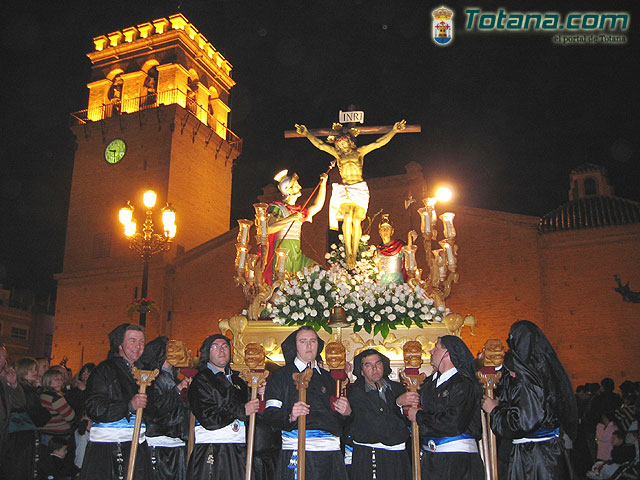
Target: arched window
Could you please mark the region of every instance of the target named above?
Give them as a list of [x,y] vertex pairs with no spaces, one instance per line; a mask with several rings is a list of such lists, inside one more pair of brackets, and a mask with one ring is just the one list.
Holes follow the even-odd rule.
[[197,111],[198,107],[197,98],[198,84],[199,80],[196,72],[193,68],[189,70],[189,77],[187,81],[187,109],[193,114],[197,115]]
[[598,188],[596,180],[592,177],[587,177],[584,181],[584,193],[589,196],[598,195]]
[[106,116],[111,116],[113,112],[119,113],[121,108],[122,93],[123,85],[122,73],[117,73],[112,79],[112,84],[107,93],[107,106],[110,110],[108,111]]
[[158,73],[156,66],[152,66],[147,73],[143,86],[143,102],[144,106],[152,106],[156,104],[157,95]]

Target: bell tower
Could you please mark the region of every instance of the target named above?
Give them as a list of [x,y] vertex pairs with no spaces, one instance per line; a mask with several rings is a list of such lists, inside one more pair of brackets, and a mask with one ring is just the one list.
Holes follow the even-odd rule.
[[[228,127],[230,90],[236,84],[231,77],[232,66],[181,13],[93,38],[94,50],[88,54],[92,66],[87,109],[71,114],[77,142],[69,206],[63,273],[58,275],[58,292],[53,353],[82,359],[82,349],[93,341],[103,344],[107,333],[120,322],[137,322],[135,315],[130,320],[126,314],[127,305],[135,296],[141,282],[142,263],[130,249],[117,218],[118,209],[129,199],[137,208],[135,215],[142,214],[141,196],[143,191],[153,188],[158,194],[158,204],[170,203],[177,213],[177,235],[170,251],[153,256],[149,276],[149,295],[156,303],[159,312],[147,316],[147,336],[161,334],[171,317],[170,297],[172,264],[179,253],[193,248],[229,230],[233,160],[241,153],[242,141]],[[67,338],[69,332],[80,328],[81,340]]]

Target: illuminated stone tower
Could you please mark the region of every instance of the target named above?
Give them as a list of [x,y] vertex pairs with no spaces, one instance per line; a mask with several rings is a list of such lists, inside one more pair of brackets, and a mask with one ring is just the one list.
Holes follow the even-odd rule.
[[178,232],[171,250],[153,257],[149,278],[149,295],[159,307],[159,313],[147,315],[147,333],[150,338],[166,331],[167,322],[171,322],[173,265],[175,257],[229,230],[232,164],[241,151],[241,140],[228,129],[229,92],[235,83],[231,76],[231,65],[183,15],[179,14],[94,38],[95,50],[88,54],[92,64],[88,108],[73,115],[77,145],[70,198],[63,271],[58,277],[58,291],[53,353],[57,360],[66,355],[78,362],[93,357],[84,351],[106,343],[106,333],[124,321],[137,322],[137,317],[127,318],[126,307],[138,291],[141,281],[142,263],[129,248],[117,218],[117,210],[129,199],[137,208],[136,215],[141,224],[141,193],[150,188],[158,192],[158,203],[170,202],[176,211]]

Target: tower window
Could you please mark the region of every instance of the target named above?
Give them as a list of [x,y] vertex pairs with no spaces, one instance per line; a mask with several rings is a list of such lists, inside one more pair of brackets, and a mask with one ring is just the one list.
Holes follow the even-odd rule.
[[11,330],[11,337],[16,339],[25,340],[28,338],[28,329],[21,328],[17,327],[12,327]]
[[597,184],[595,179],[591,177],[589,177],[584,180],[584,191],[585,195],[597,195],[598,191]]

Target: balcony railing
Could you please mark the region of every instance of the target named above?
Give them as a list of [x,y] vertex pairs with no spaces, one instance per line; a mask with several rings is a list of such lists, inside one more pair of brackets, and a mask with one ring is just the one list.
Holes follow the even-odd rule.
[[79,111],[71,114],[72,123],[78,125],[101,120],[125,113],[131,113],[158,107],[164,105],[179,104],[195,117],[214,131],[217,135],[226,140],[229,144],[240,152],[242,151],[242,139],[230,130],[226,125],[219,121],[193,99],[188,96],[186,92],[176,89],[166,91],[135,98],[126,99]]

